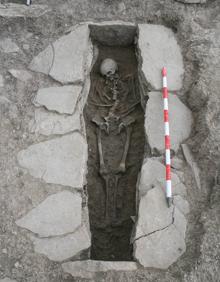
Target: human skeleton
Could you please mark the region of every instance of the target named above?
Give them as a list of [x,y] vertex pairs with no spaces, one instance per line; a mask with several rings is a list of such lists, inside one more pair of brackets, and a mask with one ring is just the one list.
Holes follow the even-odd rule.
[[[120,178],[126,171],[126,161],[130,144],[133,124],[135,123],[135,119],[128,115],[135,110],[135,108],[140,101],[135,101],[129,107],[127,101],[130,90],[126,82],[121,79],[119,75],[117,63],[113,60],[108,58],[103,60],[100,67],[100,72],[104,81],[105,86],[98,84],[95,87],[95,93],[98,98],[98,102],[91,101],[92,104],[98,107],[109,107],[108,114],[104,116],[97,115],[91,120],[96,126],[97,141],[98,145],[99,159],[99,163],[100,167],[99,172],[105,183],[105,193],[106,197],[105,202],[105,216],[106,222],[116,222],[116,211],[118,207],[117,199],[118,189],[118,183]],[[102,138],[103,130],[106,135],[115,134],[120,134],[125,129],[126,137],[122,157],[117,167],[113,170],[109,170],[105,164],[102,145]]]

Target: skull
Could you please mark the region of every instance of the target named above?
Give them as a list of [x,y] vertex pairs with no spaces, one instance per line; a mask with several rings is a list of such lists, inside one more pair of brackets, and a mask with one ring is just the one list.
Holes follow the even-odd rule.
[[118,70],[118,66],[116,62],[113,59],[107,58],[103,60],[100,67],[100,72],[103,76],[110,77],[114,75],[117,71]]

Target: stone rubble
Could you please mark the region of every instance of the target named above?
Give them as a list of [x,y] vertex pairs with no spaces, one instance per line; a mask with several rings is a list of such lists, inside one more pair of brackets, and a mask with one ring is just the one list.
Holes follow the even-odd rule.
[[168,73],[168,88],[173,91],[180,90],[182,86],[182,82],[184,71],[183,61],[181,53],[180,48],[171,29],[168,28],[161,25],[145,24],[138,24],[139,36],[138,45],[140,52],[139,56],[141,56],[143,62],[142,65],[142,70],[148,82],[152,86],[153,90],[160,90],[162,87],[161,69],[166,66]]
[[42,108],[37,108],[39,109],[35,109],[35,120],[30,122],[30,132],[33,132],[37,134],[41,134],[46,136],[55,135],[59,135],[66,134],[66,133],[78,130],[79,132],[81,129],[80,116],[79,111],[77,111],[72,115],[61,115],[53,112],[49,112],[46,110]]
[[[164,132],[163,109],[163,98],[161,92],[149,92],[149,99],[146,106],[145,119],[145,129],[149,144],[152,149],[156,148],[158,150],[163,153],[164,149]],[[180,100],[176,95],[170,93],[169,98],[169,114],[171,146],[171,150],[178,151],[180,144],[186,139],[190,136],[191,129],[193,120],[191,112]]]
[[26,82],[31,79],[32,79],[32,75],[27,71],[26,70],[22,70],[10,69],[8,72],[15,78],[24,82]]
[[74,232],[81,224],[81,216],[82,218],[81,210],[81,206],[82,200],[80,194],[76,193],[72,193],[68,191],[64,191],[49,196],[41,203],[37,207],[33,209],[23,217],[15,222],[16,224],[21,227],[25,228],[37,234],[41,237],[45,237],[62,235]]
[[75,110],[77,102],[79,98],[79,96],[82,90],[82,86],[64,86],[62,87],[55,87],[43,88],[39,89],[36,96],[34,100],[34,104],[37,106],[43,106],[47,108],[47,109],[51,111],[55,111],[62,114],[72,114]]
[[18,161],[21,167],[26,168],[32,176],[43,179],[45,182],[49,183],[60,184],[66,186],[70,186],[75,188],[82,189],[85,182],[86,165],[87,157],[87,145],[86,141],[79,132],[74,132],[74,133],[64,136],[29,146],[26,150],[23,150],[18,153]]
[[95,277],[97,272],[118,271],[133,271],[137,270],[137,265],[135,262],[123,261],[106,261],[84,260],[86,261],[81,261],[67,262],[62,264],[62,267],[64,272],[70,274],[74,277],[79,277],[87,279],[91,279]]
[[46,255],[50,260],[62,262],[61,261],[72,258],[72,257],[77,255],[82,251],[87,249],[91,246],[90,233],[85,226],[82,226],[77,229],[74,233],[68,234],[64,236],[60,237],[49,238],[41,239],[34,237],[31,238],[34,244],[34,248],[35,252]]
[[0,43],[0,51],[6,53],[15,53],[19,51],[20,50],[18,46],[13,42],[11,38],[5,38],[1,40]]

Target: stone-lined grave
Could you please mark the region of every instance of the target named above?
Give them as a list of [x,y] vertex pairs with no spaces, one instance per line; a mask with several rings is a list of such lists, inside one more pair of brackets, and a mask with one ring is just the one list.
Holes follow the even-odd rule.
[[[32,60],[29,67],[32,71],[41,72],[59,82],[63,86],[39,89],[33,103],[36,107],[34,120],[30,125],[30,132],[43,135],[46,139],[19,152],[18,157],[19,164],[33,176],[51,184],[60,184],[66,187],[62,191],[48,197],[36,207],[29,211],[16,221],[17,225],[28,230],[36,252],[42,254],[55,261],[71,261],[63,263],[63,270],[74,276],[93,277],[95,272],[113,270],[135,270],[141,265],[145,267],[152,267],[166,269],[180,257],[185,251],[185,236],[187,225],[186,217],[189,210],[186,188],[178,176],[185,165],[184,161],[175,157],[174,168],[172,177],[174,196],[173,206],[167,208],[164,194],[165,180],[165,167],[162,162],[163,146],[163,127],[161,87],[161,68],[165,65],[169,71],[168,76],[170,95],[170,110],[172,147],[175,152],[179,151],[180,144],[189,137],[192,123],[192,117],[190,111],[172,91],[177,91],[181,89],[184,70],[181,52],[174,35],[171,30],[163,26],[143,24],[136,26],[130,23],[118,22],[105,22],[100,24],[90,23],[83,23],[72,28],[66,34],[50,45]],[[95,37],[97,41],[108,43],[113,42],[117,45],[132,41],[137,42],[138,75],[142,98],[142,106],[145,106],[144,99],[149,96],[145,109],[145,124],[146,142],[150,147],[151,151],[144,160],[137,185],[137,215],[133,218],[135,225],[131,238],[131,242],[134,246],[133,259],[139,263],[131,262],[111,262],[86,260],[82,261],[78,260],[80,254],[91,247],[91,240],[88,207],[82,207],[83,188],[86,184],[88,149],[83,110],[87,100],[90,88],[90,72],[98,55],[90,40]],[[152,155],[155,151],[161,156],[156,157]]]

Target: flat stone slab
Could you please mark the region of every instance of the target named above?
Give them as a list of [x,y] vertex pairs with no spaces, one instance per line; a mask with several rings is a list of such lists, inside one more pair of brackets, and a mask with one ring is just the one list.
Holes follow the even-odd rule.
[[162,80],[161,71],[164,66],[167,68],[168,86],[169,90],[179,90],[182,86],[182,82],[184,71],[183,61],[181,53],[179,46],[171,29],[161,25],[141,24],[138,25],[139,31],[139,37],[138,44],[140,51],[140,55],[143,61],[142,66],[142,70],[144,74],[146,79],[151,85],[154,90],[160,90],[162,87]]
[[[164,132],[163,109],[163,98],[161,92],[149,92],[149,99],[146,106],[145,119],[145,129],[151,149],[155,148],[160,151],[164,151]],[[191,112],[180,100],[176,95],[170,93],[169,98],[169,111],[170,129],[171,147],[174,151],[178,150],[181,143],[190,136],[191,129],[193,120]]]
[[40,239],[33,237],[32,238],[34,245],[35,252],[46,255],[50,260],[57,261],[63,261],[79,254],[84,250],[88,249],[90,247],[91,243],[90,234],[85,226],[81,226],[83,227],[78,228],[75,232],[62,237],[48,238],[44,239]]
[[6,53],[15,53],[19,51],[20,50],[18,46],[17,47],[16,43],[13,42],[11,38],[3,38],[5,39],[1,39],[0,44],[0,51]]
[[40,178],[49,183],[59,184],[76,188],[82,189],[85,181],[85,177],[87,156],[87,144],[84,138],[77,132],[58,138],[56,138],[43,142],[29,146],[26,150],[23,150],[18,153],[18,161],[21,167],[27,169],[30,174],[35,177]]
[[174,207],[172,205],[169,209],[167,206],[165,194],[161,187],[158,185],[152,189],[147,192],[148,193],[141,198],[139,206],[138,219],[136,226],[136,233],[135,237],[136,239],[140,237],[162,229],[167,227],[172,224],[173,220],[173,212]]
[[96,276],[97,272],[118,271],[133,271],[137,270],[137,265],[135,262],[123,261],[103,261],[87,260],[85,261],[81,261],[67,262],[62,264],[63,271],[66,273],[70,274],[74,277],[79,277],[83,278],[90,279],[94,278]]
[[[139,184],[138,186],[140,197],[141,197],[147,193],[148,191],[156,186],[160,185],[160,187],[164,187],[164,191],[165,193],[166,177],[165,173],[166,169],[164,165],[156,158],[149,158],[144,160],[144,162],[142,166]],[[186,188],[181,182],[179,178],[175,173],[171,172],[172,186],[173,195],[178,195],[185,196],[186,194]]]
[[54,51],[52,45],[49,45],[48,47],[41,52],[35,57],[33,59],[29,65],[29,69],[33,71],[43,73],[47,75],[48,75],[51,69],[53,62],[54,55]]
[[74,232],[81,224],[81,208],[82,201],[81,196],[77,193],[72,193],[68,191],[64,191],[59,193],[48,196],[45,200],[23,217],[15,222],[16,224],[21,227],[25,228],[37,234],[42,237],[56,236]]
[[52,67],[50,71],[50,76],[62,83],[80,82],[84,80],[84,74],[86,70],[83,65],[87,62],[86,61],[87,52],[89,47],[89,33],[88,24],[76,26],[75,30],[57,40],[53,45],[54,47],[54,61]]
[[27,71],[26,70],[22,70],[10,69],[9,72],[13,77],[21,81],[26,82],[31,79],[32,79],[32,75]]
[[185,243],[184,237],[179,231],[174,224],[173,224],[168,227],[160,231],[154,233],[135,241],[134,246],[134,256],[142,266],[162,269],[166,269],[172,264],[184,253],[186,248]]
[[74,111],[80,94],[82,90],[82,86],[64,86],[62,87],[52,87],[39,89],[35,98],[34,103],[37,106],[45,106],[48,110],[55,111],[62,114],[73,114]]
[[34,5],[29,6],[13,3],[9,3],[7,4],[0,4],[0,16],[3,17],[9,18],[14,17],[39,17],[51,10],[45,5]]
[[81,128],[80,117],[79,111],[77,111],[72,115],[63,115],[57,114],[53,112],[49,112],[43,108],[39,108],[35,110],[35,120],[30,123],[30,131],[33,132],[47,136],[54,135],[60,135],[77,130],[80,131]]
[[82,24],[76,26],[72,28],[71,32],[63,36],[49,46],[33,59],[29,66],[30,70],[41,72],[50,75],[54,79],[58,81],[63,84],[75,83],[79,83],[83,82],[86,74],[90,72],[90,69],[92,61],[93,48],[91,42],[89,38],[89,31],[88,24]]

